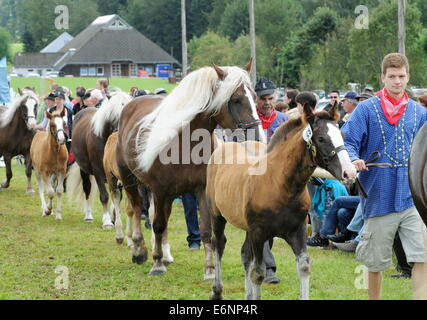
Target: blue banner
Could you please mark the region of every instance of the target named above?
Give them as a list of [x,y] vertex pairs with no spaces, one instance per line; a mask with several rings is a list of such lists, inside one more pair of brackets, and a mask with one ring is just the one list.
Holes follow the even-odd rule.
[[0,59],[0,103],[2,104],[11,102],[10,97],[10,90],[7,75],[7,68],[6,57],[2,58],[4,59]]

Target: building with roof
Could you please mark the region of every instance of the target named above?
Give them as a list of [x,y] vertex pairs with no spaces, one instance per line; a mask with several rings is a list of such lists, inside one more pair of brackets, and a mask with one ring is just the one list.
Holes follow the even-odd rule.
[[38,53],[19,53],[15,56],[13,73],[25,76],[35,71],[42,76],[46,76],[51,72],[59,72],[63,75],[69,75],[79,77],[168,77],[175,66],[179,65],[178,61],[116,14],[99,17],[73,39],[69,34],[65,33],[60,36]]

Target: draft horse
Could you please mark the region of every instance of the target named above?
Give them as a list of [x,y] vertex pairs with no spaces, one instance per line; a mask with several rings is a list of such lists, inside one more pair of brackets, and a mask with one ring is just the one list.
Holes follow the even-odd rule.
[[[38,131],[32,141],[30,152],[33,166],[37,177],[39,190],[42,206],[42,217],[50,216],[52,209],[52,203],[55,192],[57,195],[57,203],[56,220],[62,220],[61,198],[64,190],[63,185],[67,170],[68,152],[65,145],[66,140],[65,133],[65,122],[63,118],[65,115],[65,108],[60,112],[49,113],[47,110],[44,114],[49,121],[47,131]],[[47,205],[44,196],[44,187],[47,187],[49,201]]]
[[140,185],[149,188],[153,194],[155,211],[152,221],[154,236],[153,256],[154,262],[150,275],[165,274],[167,261],[164,257],[163,249],[169,245],[164,242],[173,200],[184,193],[194,193],[199,201],[200,213],[200,231],[205,250],[205,266],[204,279],[213,279],[213,268],[211,243],[211,226],[205,199],[206,167],[213,148],[212,133],[217,125],[231,129],[241,128],[246,131],[253,127],[258,139],[264,134],[256,111],[255,94],[251,86],[248,72],[251,68],[251,60],[244,69],[237,67],[205,67],[188,74],[167,97],[145,96],[128,104],[122,112],[119,125],[117,148],[117,163],[126,193],[134,211],[133,224],[134,229],[132,239],[134,244],[132,256],[133,262],[140,264],[147,260],[147,251],[141,231],[140,214],[143,202],[138,190]]
[[3,156],[6,167],[6,180],[1,184],[0,188],[9,188],[12,177],[12,172],[11,161],[14,156],[20,155],[24,155],[26,169],[25,173],[27,177],[27,194],[35,194],[31,181],[32,167],[30,155],[30,148],[33,137],[35,133],[37,108],[39,103],[38,97],[33,88],[27,87],[19,91],[19,95],[15,100],[8,108],[4,107],[0,107],[0,157]]
[[337,179],[349,184],[357,175],[344,146],[344,142],[340,131],[334,122],[339,118],[336,107],[314,114],[307,103],[302,117],[287,121],[276,132],[266,152],[262,152],[266,147],[262,144],[253,142],[242,144],[232,142],[224,144],[214,151],[208,165],[206,193],[208,207],[212,220],[212,243],[215,254],[215,278],[212,288],[211,299],[221,299],[223,288],[221,276],[221,261],[226,242],[224,231],[227,222],[246,231],[246,238],[241,250],[242,260],[246,275],[245,286],[247,299],[260,299],[261,295],[260,287],[265,276],[266,269],[263,260],[263,248],[266,241],[274,237],[281,237],[291,246],[297,261],[297,270],[301,285],[300,291],[302,299],[309,299],[309,285],[310,263],[306,248],[306,217],[311,204],[306,185],[317,166],[325,169]]
[[70,171],[67,180],[67,190],[73,199],[78,201],[81,189],[82,187],[85,195],[84,206],[84,219],[89,222],[93,221],[91,202],[94,192],[94,188],[92,188],[91,176],[94,176],[98,188],[100,192],[100,198],[103,208],[103,228],[108,229],[112,228],[113,224],[109,213],[108,206],[109,197],[105,185],[106,179],[103,166],[103,157],[105,145],[110,134],[117,130],[118,121],[121,113],[125,105],[131,101],[131,96],[123,92],[117,92],[112,96],[110,100],[106,99],[99,109],[90,107],[79,112],[74,119],[73,135],[71,148],[74,154],[76,164]]

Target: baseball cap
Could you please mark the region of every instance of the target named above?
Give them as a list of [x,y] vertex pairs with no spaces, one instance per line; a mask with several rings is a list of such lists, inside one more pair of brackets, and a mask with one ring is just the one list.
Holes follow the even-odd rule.
[[346,93],[344,97],[344,99],[350,99],[354,100],[357,99],[358,94],[357,93],[353,91],[350,91]]
[[255,87],[255,91],[258,97],[259,96],[260,97],[261,96],[274,93],[276,89],[276,85],[270,80],[264,77],[262,77],[257,83]]

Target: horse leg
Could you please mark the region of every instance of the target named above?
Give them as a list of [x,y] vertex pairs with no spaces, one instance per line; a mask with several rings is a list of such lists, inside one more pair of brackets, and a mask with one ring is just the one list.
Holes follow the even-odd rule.
[[33,188],[31,179],[32,171],[32,162],[31,157],[29,151],[25,156],[25,164],[26,168],[25,172],[27,179],[27,192],[26,190],[27,195],[31,195],[35,194],[35,192]]
[[133,231],[133,227],[132,223],[133,219],[133,210],[129,200],[127,198],[126,200],[126,205],[125,203],[127,217],[126,222],[126,231],[127,247],[131,248],[132,247],[133,247],[132,235]]
[[154,232],[155,240],[153,250],[153,257],[154,263],[152,268],[150,271],[150,275],[161,275],[167,271],[166,267],[163,261],[162,238],[163,233],[167,230],[167,223],[171,212],[172,200],[163,198],[162,201],[158,201],[157,197],[158,196],[154,195],[155,199],[155,213],[154,218],[152,224],[152,228]]
[[223,287],[221,271],[221,262],[227,239],[224,232],[226,221],[221,215],[212,216],[212,225],[213,229],[212,244],[213,249],[215,253],[215,278],[212,288],[212,293],[210,298],[213,300],[218,300],[222,299],[222,295]]
[[292,233],[285,235],[285,239],[291,247],[296,257],[297,265],[297,271],[300,282],[300,298],[303,300],[309,300],[309,287],[310,265],[310,259],[307,253],[306,244],[306,226],[303,222],[296,231]]
[[251,244],[253,255],[254,256],[252,262],[250,269],[250,279],[252,283],[252,298],[255,300],[259,300],[261,297],[261,285],[265,277],[266,272],[266,268],[265,264],[263,260],[263,250],[265,241],[268,239],[263,233],[261,229],[256,229],[249,232],[249,239]]
[[102,222],[103,220],[102,228],[105,229],[111,229],[115,226],[112,223],[111,218],[108,207],[109,196],[105,186],[105,178],[103,174],[95,174],[95,178],[99,189],[100,195],[100,200],[102,204],[103,208],[103,217]]
[[[167,266],[173,263],[174,259],[171,254],[170,249],[170,245],[168,239],[168,231],[167,229],[163,232],[162,237],[162,248],[163,256],[162,260],[165,265],[166,266]],[[151,197],[150,204],[149,213],[149,217],[150,221],[153,221],[155,212],[154,206],[153,197]],[[155,234],[153,228],[151,228],[151,231],[152,235],[151,240],[152,248],[154,248],[155,244]]]
[[58,174],[57,179],[56,193],[57,197],[57,205],[56,216],[56,220],[62,220],[62,212],[61,203],[62,195],[64,191],[64,180],[66,173],[66,171],[63,172]]
[[36,169],[35,171],[38,183],[39,195],[41,200],[42,206],[41,205],[42,213],[42,217],[46,217],[47,216],[46,211],[47,213],[47,206],[44,195],[44,186],[42,178],[40,172],[39,173]]
[[48,200],[46,215],[50,215],[52,211],[52,208],[53,204],[52,204],[55,191],[51,183],[51,178],[48,173],[44,172],[41,173],[44,184],[45,185],[47,190]]
[[10,154],[6,154],[4,155],[3,156],[3,160],[5,164],[6,168],[6,180],[1,184],[1,188],[8,188],[10,185],[10,181],[12,178],[12,173],[11,162],[12,156],[11,158]]
[[116,238],[116,242],[119,244],[123,243],[124,237],[124,235],[122,229],[122,224],[120,208],[121,192],[117,185],[117,181],[118,181],[115,177],[111,177],[110,189],[110,193],[112,201],[113,207],[114,205],[115,220]]
[[243,245],[241,249],[241,255],[242,263],[244,267],[245,271],[245,282],[246,300],[253,300],[254,298],[253,293],[254,289],[253,284],[250,277],[250,270],[251,264],[253,260],[253,253],[251,245],[249,238],[248,232],[246,232],[246,237]]
[[204,280],[212,280],[215,276],[213,261],[213,253],[211,240],[212,236],[211,216],[208,210],[207,205],[205,191],[204,189],[202,192],[198,193],[197,197],[198,199],[200,211],[200,229],[201,239],[204,245],[205,253]]
[[80,173],[82,180],[82,184],[85,195],[84,213],[85,217],[84,216],[85,221],[89,222],[93,222],[93,218],[90,198],[91,188],[92,185],[90,179],[90,175],[81,170],[80,169]]
[[142,199],[140,196],[136,185],[132,185],[125,188],[128,200],[132,207],[132,213],[127,211],[128,217],[132,217],[132,230],[133,228],[132,237],[133,247],[132,258],[132,262],[138,264],[142,264],[147,260],[148,254],[147,250],[141,230],[141,219]]

